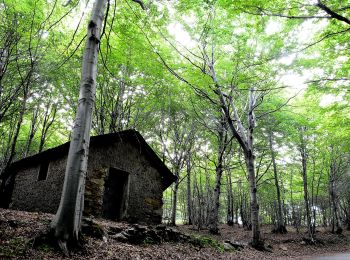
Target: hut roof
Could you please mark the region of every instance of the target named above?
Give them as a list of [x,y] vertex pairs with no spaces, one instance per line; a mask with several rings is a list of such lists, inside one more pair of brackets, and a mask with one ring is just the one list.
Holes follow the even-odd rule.
[[[176,179],[176,178],[148,144],[138,131],[132,129],[126,130],[115,133],[93,136],[90,139],[90,147],[103,145],[107,144],[111,144],[113,142],[121,142],[126,141],[134,146],[141,151],[140,153],[144,154],[147,159],[151,164],[155,168],[161,173],[164,190],[172,184]],[[53,148],[49,149],[37,154],[27,157],[17,161],[11,164],[11,169],[18,169],[30,166],[39,164],[43,161],[50,161],[57,158],[67,155],[68,153],[70,142],[67,142],[63,144]]]

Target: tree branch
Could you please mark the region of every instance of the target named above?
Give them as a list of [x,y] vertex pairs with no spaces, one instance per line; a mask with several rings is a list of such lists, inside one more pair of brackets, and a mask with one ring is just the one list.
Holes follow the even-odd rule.
[[334,17],[330,16],[308,15],[300,15],[302,16],[294,15],[287,15],[280,13],[275,13],[269,12],[269,11],[257,6],[253,6],[258,10],[258,12],[254,12],[245,10],[241,10],[245,13],[253,15],[265,16],[269,16],[280,17],[290,19],[331,19]]
[[144,3],[140,0],[132,0],[133,2],[138,3],[143,10],[145,10],[146,9]]
[[330,18],[333,18],[346,23],[350,25],[350,20],[347,18],[333,11],[327,6],[324,4],[319,0],[317,1],[319,2],[315,5],[324,11],[332,17]]
[[350,81],[350,78],[322,78],[320,79],[307,81],[304,83],[318,83],[324,81]]

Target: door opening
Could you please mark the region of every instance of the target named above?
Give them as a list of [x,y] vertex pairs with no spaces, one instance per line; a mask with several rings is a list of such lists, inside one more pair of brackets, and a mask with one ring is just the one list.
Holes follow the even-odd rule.
[[108,176],[105,182],[105,188],[103,200],[103,217],[108,219],[115,220],[120,220],[125,213],[126,209],[126,199],[127,189],[128,183],[129,173],[115,168],[109,168]]

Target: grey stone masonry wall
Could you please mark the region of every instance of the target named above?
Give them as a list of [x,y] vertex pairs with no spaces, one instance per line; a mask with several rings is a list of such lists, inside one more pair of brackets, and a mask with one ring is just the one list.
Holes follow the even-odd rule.
[[[103,198],[105,182],[107,178],[109,168],[111,167],[122,170],[129,173],[129,177],[128,184],[126,188],[125,203],[126,210],[121,220],[140,223],[160,223],[162,216],[162,201],[163,189],[161,173],[155,169],[137,147],[129,142],[125,141],[122,141],[90,147],[89,156],[88,169],[86,181],[85,198],[85,207],[84,214],[100,217],[102,213]],[[29,168],[18,170],[15,181],[10,208],[28,211],[38,211],[51,213],[55,213],[59,204],[63,185],[66,163],[66,155],[62,158],[58,158],[49,162],[48,174],[46,180],[38,181],[38,176],[40,165],[36,165]]]
[[38,181],[38,177],[40,165],[34,166],[30,168],[19,170],[16,177],[14,188],[12,195],[12,203],[10,204],[10,208],[28,211],[34,211],[52,213],[56,213],[59,203],[62,190],[65,171],[66,157],[49,162],[48,174],[46,180]]
[[88,169],[88,171],[85,188],[84,207],[84,215],[92,215],[98,217],[102,217],[102,207],[104,191],[104,186],[107,175],[107,168],[100,168],[98,169]]
[[161,178],[161,174],[154,168],[140,151],[134,146],[126,142],[118,142],[106,147],[93,147],[90,152],[94,155],[89,157],[88,172],[86,190],[93,190],[89,187],[97,184],[99,188],[95,186],[94,190],[98,190],[98,192],[94,193],[93,200],[89,194],[87,194],[85,200],[89,206],[97,211],[102,208],[103,190],[104,182],[99,181],[101,174],[105,179],[107,171],[111,167],[125,171],[129,173],[129,184],[127,188],[127,193],[126,204],[127,208],[126,213],[123,219],[130,222],[147,223],[160,223],[162,216],[162,198],[163,192]]

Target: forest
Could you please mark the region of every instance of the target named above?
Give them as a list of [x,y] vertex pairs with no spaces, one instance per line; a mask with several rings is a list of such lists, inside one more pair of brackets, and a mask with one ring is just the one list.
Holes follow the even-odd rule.
[[[72,140],[66,172],[67,187],[61,201],[76,200],[76,206],[61,205],[52,223],[61,248],[66,252],[66,243],[78,239],[84,197],[84,181],[90,137],[132,129],[139,131],[147,142],[177,178],[163,194],[163,223],[170,226],[191,226],[193,230],[202,230],[217,237],[223,224],[227,228],[239,228],[248,232],[250,246],[262,250],[269,250],[264,240],[266,230],[276,235],[301,232],[307,244],[322,243],[318,233],[320,229],[337,236],[347,236],[350,229],[350,97],[349,93],[350,73],[349,51],[350,45],[350,0],[274,0],[191,0],[0,0],[0,187],[5,188],[7,181],[7,171],[13,162],[57,146]],[[77,145],[74,158],[73,144]]]

